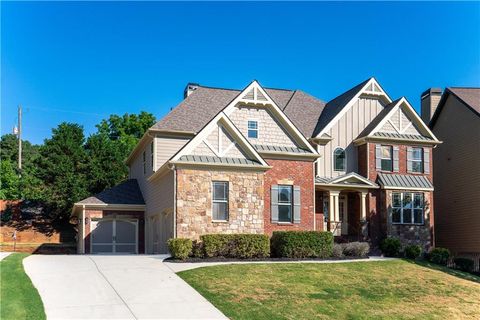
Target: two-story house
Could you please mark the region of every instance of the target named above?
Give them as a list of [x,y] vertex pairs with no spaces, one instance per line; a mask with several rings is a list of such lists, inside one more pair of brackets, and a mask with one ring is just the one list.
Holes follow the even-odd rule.
[[327,103],[298,90],[268,89],[253,81],[244,90],[223,89],[190,84],[185,89],[184,100],[146,133],[127,160],[130,170],[130,180],[75,204],[73,211],[79,218],[78,253],[167,253],[166,240],[175,237],[197,238],[204,233],[271,233],[276,230],[330,230],[338,238],[369,240],[375,245],[385,236],[397,236],[406,242],[419,243],[427,247],[433,242],[432,150],[439,142],[404,97],[393,101],[372,77]]

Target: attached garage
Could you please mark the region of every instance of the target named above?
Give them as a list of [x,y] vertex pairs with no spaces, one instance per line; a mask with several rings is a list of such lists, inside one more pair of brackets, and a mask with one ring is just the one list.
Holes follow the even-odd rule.
[[145,205],[144,200],[137,183],[136,179],[130,179],[114,187],[96,195],[75,203],[72,213],[77,225],[77,253],[106,254],[136,254],[145,252]]

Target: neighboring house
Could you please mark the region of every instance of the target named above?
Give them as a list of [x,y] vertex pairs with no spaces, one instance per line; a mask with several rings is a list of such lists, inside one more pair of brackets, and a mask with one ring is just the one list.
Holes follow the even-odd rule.
[[440,89],[429,89],[422,96],[422,115],[436,136],[444,142],[434,152],[435,208],[435,221],[436,245],[450,249],[455,255],[475,254],[480,257],[480,97],[480,88],[446,88],[442,96]]
[[400,237],[403,241],[429,247],[433,241],[432,166],[432,148],[440,143],[404,97],[393,101],[372,77],[327,103],[300,91],[264,88],[255,80],[243,90],[219,89],[189,83],[184,92],[184,100],[146,133],[127,160],[131,180],[75,204],[74,212],[79,218],[79,253],[122,252],[167,253],[166,240],[181,236],[196,239],[204,233],[271,233],[276,230],[328,230],[348,240],[369,240],[375,245],[386,236]]

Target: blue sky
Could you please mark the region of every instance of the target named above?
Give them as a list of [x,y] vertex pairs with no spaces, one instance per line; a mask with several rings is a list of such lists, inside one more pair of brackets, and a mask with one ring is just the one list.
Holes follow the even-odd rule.
[[322,3],[168,3],[156,2],[134,3],[117,2],[49,3],[9,3],[1,2],[1,134],[10,132],[16,121],[16,106],[21,103],[24,107],[24,138],[38,144],[51,135],[51,129],[63,121],[76,122],[84,126],[87,135],[95,131],[94,125],[110,114],[136,113],[142,110],[150,111],[159,119],[180,101],[186,83],[193,82],[211,86],[242,88],[255,78],[264,86],[303,90],[323,100],[331,99],[371,76],[375,76],[393,99],[405,95],[416,108],[419,104],[419,94],[429,87],[464,86],[480,86],[480,3]]

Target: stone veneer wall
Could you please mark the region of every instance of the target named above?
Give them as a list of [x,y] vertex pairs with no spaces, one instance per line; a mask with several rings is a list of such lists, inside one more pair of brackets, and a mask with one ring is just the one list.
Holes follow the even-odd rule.
[[[251,233],[264,234],[264,226],[263,214],[264,206],[264,173],[251,171],[226,171],[204,170],[177,169],[177,203],[176,207],[177,221],[176,225],[177,231],[177,237],[182,238],[198,239],[200,235],[215,233]],[[212,222],[212,181],[229,181],[229,218],[227,222]]]
[[431,220],[431,202],[433,194],[432,192],[424,192],[425,205],[424,216],[424,225],[407,225],[391,224],[391,203],[392,199],[391,195],[393,191],[387,190],[385,192],[386,198],[385,196],[387,211],[387,236],[392,237],[399,238],[404,245],[417,244],[422,246],[426,250],[428,250],[432,244],[432,236],[433,224]]

